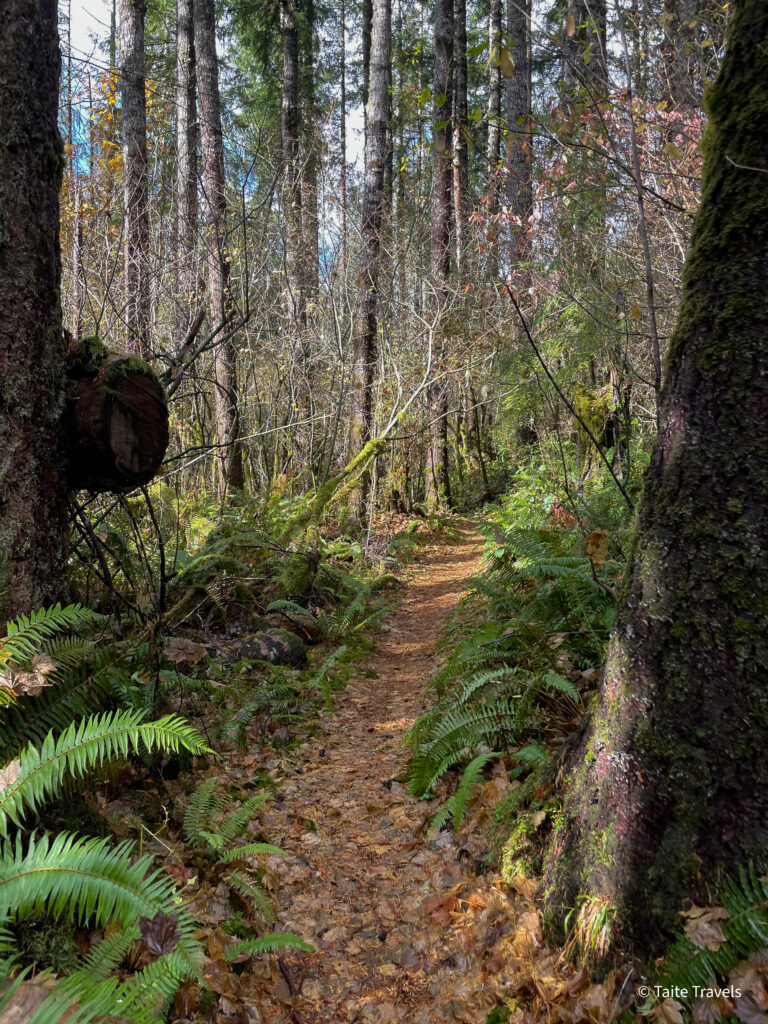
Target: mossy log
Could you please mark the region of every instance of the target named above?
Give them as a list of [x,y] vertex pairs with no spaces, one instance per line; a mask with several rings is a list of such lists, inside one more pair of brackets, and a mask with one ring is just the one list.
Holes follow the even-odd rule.
[[168,445],[169,431],[168,409],[163,387],[149,365],[138,357],[111,353],[96,339],[87,339],[70,355],[66,429],[68,444],[68,485],[71,490],[82,489],[121,492],[149,482],[157,473]]

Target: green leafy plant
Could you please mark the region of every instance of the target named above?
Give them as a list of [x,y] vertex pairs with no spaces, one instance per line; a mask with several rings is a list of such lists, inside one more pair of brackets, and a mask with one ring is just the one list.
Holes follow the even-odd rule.
[[[257,858],[267,856],[283,856],[285,851],[273,844],[249,840],[245,835],[249,822],[269,797],[269,793],[260,793],[247,799],[229,811],[218,780],[212,777],[205,780],[192,795],[185,811],[182,827],[183,838],[202,854],[203,870],[209,879],[220,877],[255,916],[268,925],[273,925],[276,919],[273,904],[260,882]],[[231,948],[227,957],[234,958],[243,953],[249,955],[290,948],[313,950],[301,937],[289,932],[271,931],[254,938],[243,939]]]
[[[142,712],[119,710],[88,717],[59,734],[49,733],[40,745],[29,744],[1,771],[0,801],[0,978],[8,978],[15,966],[9,923],[40,914],[115,929],[102,953],[97,947],[79,970],[57,983],[45,1004],[31,1019],[39,1024],[58,1018],[65,1009],[76,1008],[73,1020],[84,1021],[116,1011],[137,1024],[150,1024],[169,1002],[184,977],[196,974],[201,952],[190,917],[180,906],[173,882],[153,867],[150,855],[134,859],[132,843],[113,844],[107,839],[90,839],[66,833],[24,839],[19,827],[44,801],[59,794],[68,783],[78,781],[93,770],[143,749],[186,750],[199,755],[210,750],[191,726],[175,716],[147,723]],[[106,963],[117,965],[137,942],[145,942],[154,961],[122,982],[103,971]],[[159,923],[168,922],[163,943],[153,939]],[[116,962],[105,955],[119,948],[121,952]]]

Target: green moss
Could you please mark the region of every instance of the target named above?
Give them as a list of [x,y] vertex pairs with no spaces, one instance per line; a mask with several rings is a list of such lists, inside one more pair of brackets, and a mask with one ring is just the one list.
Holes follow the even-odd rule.
[[109,365],[104,373],[102,382],[104,386],[112,385],[121,378],[130,374],[142,374],[157,381],[158,379],[151,367],[145,360],[135,355],[131,355],[122,357]]
[[68,367],[71,376],[92,376],[96,374],[102,361],[109,355],[109,349],[98,337],[94,336],[81,339],[68,355]]

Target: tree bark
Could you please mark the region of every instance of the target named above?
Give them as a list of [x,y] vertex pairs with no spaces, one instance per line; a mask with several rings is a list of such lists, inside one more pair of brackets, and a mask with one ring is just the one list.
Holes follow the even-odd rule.
[[[442,331],[442,323],[449,296],[451,261],[451,218],[452,162],[450,147],[452,136],[452,66],[454,29],[453,18],[453,0],[436,0],[434,38],[434,70],[433,97],[431,226],[430,241],[430,267],[434,291],[433,308],[434,340],[433,345],[433,372],[439,373],[444,369],[445,341]],[[451,503],[448,457],[448,381],[444,376],[432,383],[428,390],[429,448],[426,481],[426,501],[432,507],[447,507]]]
[[[282,67],[283,71],[281,114],[283,179],[283,208],[285,224],[285,258],[286,304],[288,316],[288,329],[293,360],[300,365],[303,373],[306,354],[307,315],[302,245],[302,179],[300,153],[299,61],[299,41],[295,0],[281,0]],[[300,397],[305,391],[303,380],[293,387]],[[304,401],[303,413],[309,408]]]
[[[373,389],[377,359],[377,310],[381,255],[381,235],[383,219],[385,172],[390,103],[389,98],[391,35],[391,0],[374,0],[371,43],[369,97],[366,119],[367,124],[363,205],[362,240],[359,265],[351,379],[352,397],[350,451],[354,456],[372,437],[373,413]],[[369,475],[367,471],[362,475],[359,496],[360,504],[364,505],[369,484]]]
[[489,85],[487,114],[488,118],[488,179],[489,183],[487,211],[489,226],[487,234],[488,242],[488,277],[491,282],[496,280],[499,271],[498,222],[500,190],[501,130],[501,71],[500,66],[502,35],[502,0],[490,0],[489,23]]
[[468,149],[467,56],[466,0],[454,0],[454,24],[455,46],[453,155],[453,200],[456,262],[457,276],[461,280],[465,262],[466,230],[466,221],[465,207],[467,200],[468,170]]
[[508,151],[507,199],[513,219],[510,224],[509,241],[510,259],[513,266],[527,260],[530,254],[530,219],[533,213],[531,116],[532,86],[531,37],[530,32],[531,0],[508,0],[507,21],[508,42],[515,64],[515,73],[506,80],[506,96],[508,135]]
[[722,71],[708,101],[711,122],[706,142],[702,202],[694,224],[678,322],[671,340],[661,404],[661,425],[639,507],[625,602],[616,623],[598,699],[584,735],[570,760],[562,820],[550,849],[547,884],[554,903],[573,907],[577,893],[615,909],[615,938],[644,957],[676,923],[682,899],[699,894],[721,870],[731,874],[752,859],[759,871],[768,867],[768,717],[764,676],[768,662],[768,475],[768,307],[764,272],[768,261],[768,203],[765,173],[768,163],[768,9],[762,0],[737,0]]
[[194,35],[202,158],[202,174],[206,208],[206,245],[208,315],[211,329],[220,328],[224,337],[213,349],[214,410],[218,448],[217,477],[219,491],[222,495],[227,488],[240,489],[244,487],[242,452],[238,439],[239,427],[235,345],[231,334],[234,309],[230,288],[230,260],[228,252],[224,154],[215,30],[215,0],[194,0]]
[[183,342],[194,315],[193,307],[197,280],[197,227],[198,205],[196,157],[197,148],[194,29],[193,24],[193,0],[177,0],[176,69],[176,187],[178,283],[178,314],[176,320],[177,343]]
[[124,217],[124,271],[126,340],[129,349],[146,357],[150,348],[149,225],[144,46],[145,0],[120,0],[120,75],[122,114],[123,195]]
[[0,308],[0,451],[0,570],[9,578],[6,596],[0,595],[0,611],[6,619],[66,598],[67,526],[66,488],[60,431],[65,395],[64,346],[60,300],[59,193],[64,165],[63,146],[57,127],[60,60],[57,31],[57,6],[55,0],[6,0],[0,42]]

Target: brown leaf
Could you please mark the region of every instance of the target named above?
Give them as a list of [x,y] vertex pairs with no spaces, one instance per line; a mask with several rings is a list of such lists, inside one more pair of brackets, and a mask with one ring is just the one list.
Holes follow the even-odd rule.
[[207,650],[204,645],[195,642],[183,637],[173,637],[170,642],[166,645],[164,653],[167,658],[176,664],[186,662],[194,665],[201,661],[207,654]]
[[605,561],[609,553],[605,540],[608,535],[607,531],[597,531],[593,532],[585,538],[586,553],[596,567],[601,566]]
[[55,661],[46,653],[42,652],[35,655],[32,661],[31,671],[16,669],[11,665],[6,666],[4,671],[0,675],[0,687],[6,688],[17,694],[35,696],[46,686],[52,685],[53,681],[46,678],[57,668]]
[[650,1015],[661,1024],[683,1024],[683,1018],[680,1011],[683,1009],[682,1004],[671,998],[667,998],[654,1008]]
[[141,943],[148,952],[156,958],[170,953],[175,949],[181,935],[178,925],[178,918],[174,916],[168,916],[160,909],[152,919],[145,917],[139,918],[139,925],[141,932]]
[[11,785],[15,782],[19,775],[20,768],[21,764],[19,760],[8,763],[0,772],[0,791]]
[[724,908],[699,908],[694,905],[690,911],[685,912],[681,915],[688,918],[685,927],[686,936],[697,946],[716,952],[725,941],[726,937],[718,921],[726,919],[730,916]]
[[576,26],[576,22],[575,15],[572,14],[568,16],[566,24],[566,36],[570,38],[575,34]]
[[531,900],[535,897],[539,889],[539,881],[536,879],[531,879],[521,875],[515,875],[511,880],[510,884],[515,890],[526,899]]
[[747,991],[735,999],[735,1011],[737,1019],[743,1024],[765,1024],[768,1020],[768,1015],[766,1015],[766,999],[760,997],[760,995],[751,991]]
[[692,1014],[695,1024],[716,1024],[720,1021],[729,1016],[731,1011],[730,1007],[723,1007],[723,999],[717,1000],[704,997],[694,1000],[692,1006]]

